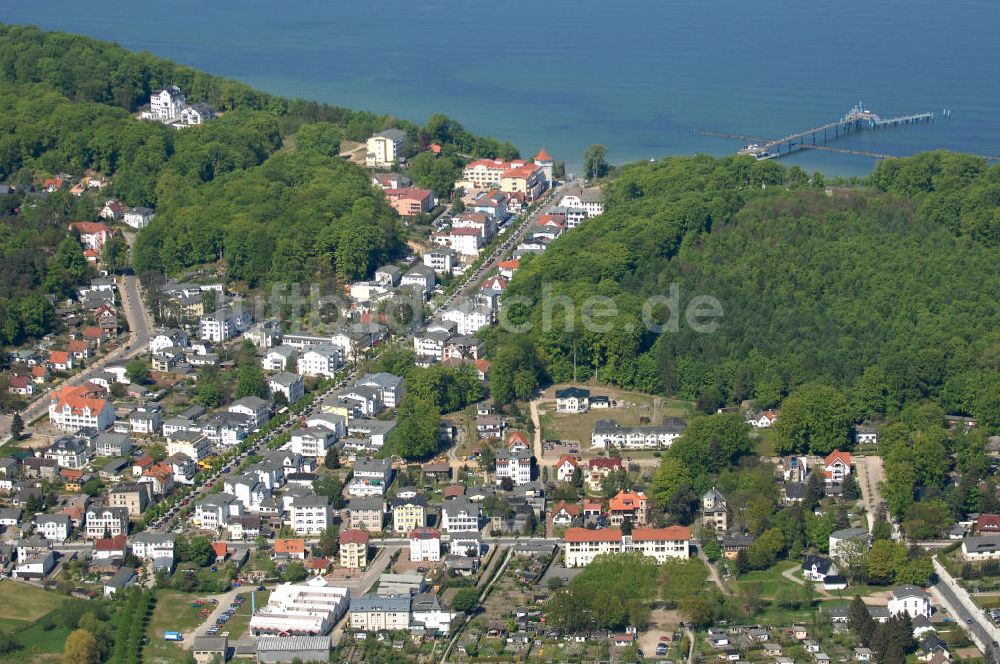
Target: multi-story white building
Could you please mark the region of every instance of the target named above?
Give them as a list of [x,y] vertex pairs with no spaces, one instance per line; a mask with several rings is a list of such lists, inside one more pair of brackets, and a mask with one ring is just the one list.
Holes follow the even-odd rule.
[[929,619],[932,609],[930,594],[915,585],[904,585],[894,589],[887,604],[887,608],[890,616],[895,616],[905,613],[912,619],[922,616]]
[[378,133],[368,139],[367,144],[366,165],[370,168],[384,168],[392,165],[402,157],[402,151],[406,137],[406,133],[398,129],[393,128]]
[[294,585],[289,583],[281,584],[270,595],[267,605],[256,612],[251,619],[249,629],[253,635],[301,634],[326,635],[345,613],[350,603],[350,594],[347,588],[330,586],[320,575],[302,584]]
[[422,258],[425,265],[431,268],[437,273],[450,274],[457,263],[455,250],[447,247],[435,247],[424,254]]
[[457,532],[479,531],[480,506],[465,498],[452,498],[445,501],[441,508],[442,518],[441,522],[442,528],[450,534]]
[[670,559],[687,559],[689,555],[690,529],[680,526],[672,526],[665,528],[635,528],[631,535],[623,535],[621,530],[614,528],[591,530],[583,528],[571,528],[565,531],[563,540],[565,567],[576,567],[589,565],[597,555],[639,552],[662,563]]
[[69,535],[72,530],[72,523],[68,515],[57,515],[45,514],[36,517],[35,522],[37,532],[46,539],[58,542],[63,542],[68,539]]
[[235,338],[248,328],[252,321],[252,317],[249,311],[239,311],[223,308],[201,317],[199,324],[199,338],[216,343],[220,343]]
[[458,335],[471,335],[493,324],[493,312],[490,308],[483,306],[478,306],[469,302],[465,302],[442,312],[440,317],[444,320],[456,323]]
[[216,493],[208,496],[197,504],[191,519],[193,525],[203,529],[219,529],[227,526],[231,519],[243,517],[243,504],[233,495],[222,493]]
[[409,533],[410,545],[410,560],[416,562],[424,561],[435,562],[440,561],[441,545],[441,533],[433,528],[423,527],[415,529]]
[[162,329],[155,332],[151,337],[149,341],[149,350],[151,354],[156,354],[169,349],[187,348],[189,345],[189,337],[187,333],[178,329]]
[[308,348],[297,361],[297,373],[307,376],[322,376],[328,378],[333,378],[339,368],[343,365],[345,354],[343,347],[331,344],[323,344]]
[[263,368],[267,371],[289,371],[295,369],[298,354],[296,349],[287,345],[281,345],[268,350],[262,361]]
[[208,456],[211,452],[211,443],[207,437],[200,432],[186,431],[177,431],[168,438],[166,449],[168,456],[172,456],[177,454],[181,454],[195,461],[197,461]]
[[180,117],[181,112],[186,105],[186,98],[178,86],[174,85],[157,91],[152,93],[150,97],[150,112],[153,118],[167,123]]
[[414,350],[417,356],[426,357],[441,358],[446,344],[453,335],[450,330],[442,327],[428,327],[426,330],[415,333],[413,338]]
[[508,450],[502,449],[496,452],[495,480],[499,485],[504,477],[512,480],[515,486],[521,486],[527,484],[531,481],[531,476],[533,456],[529,450],[524,449]]
[[129,524],[129,513],[127,508],[105,506],[103,507],[90,507],[86,513],[85,520],[85,534],[87,539],[103,539],[107,533],[112,537],[123,534],[127,535]]
[[350,610],[350,628],[361,631],[374,632],[389,630],[408,630],[410,626],[410,612],[411,598],[407,596],[399,596],[383,597],[373,594],[368,594],[352,599]]
[[306,429],[300,429],[293,431],[291,439],[291,451],[306,457],[320,459],[324,457],[327,451],[338,439],[335,433],[328,429],[317,427],[311,427]]
[[81,469],[93,458],[93,451],[87,441],[74,436],[65,436],[56,439],[44,453],[43,458],[54,460],[60,468]]
[[627,426],[620,425],[617,421],[608,419],[597,420],[592,433],[592,447],[596,448],[607,449],[612,446],[622,449],[652,449],[668,447],[686,430],[686,423],[678,418],[666,418],[662,425],[649,425]]
[[269,418],[269,411],[267,402],[256,396],[251,395],[243,397],[233,402],[228,408],[228,412],[246,415],[250,418],[249,425],[251,429],[256,429],[266,423]]
[[271,376],[267,380],[269,389],[272,395],[279,394],[283,395],[289,404],[293,404],[304,396],[304,381],[301,375],[284,371]]
[[160,534],[151,532],[141,532],[131,540],[132,551],[136,556],[148,561],[165,558],[173,561],[176,536],[171,533]]
[[354,384],[357,386],[365,386],[375,388],[379,393],[381,400],[385,407],[390,408],[397,408],[402,399],[404,389],[402,376],[398,376],[388,373],[378,373],[374,374],[366,374]]
[[110,401],[100,397],[92,385],[85,384],[81,386],[66,386],[52,393],[49,408],[49,420],[58,428],[65,431],[77,431],[84,428],[91,428],[102,430],[112,426],[115,419],[115,411]]
[[288,520],[291,529],[298,535],[319,535],[332,525],[333,510],[328,498],[324,496],[306,496],[292,499]]
[[146,207],[130,207],[125,210],[123,219],[124,223],[138,230],[147,227],[155,215],[154,211],[150,208]]

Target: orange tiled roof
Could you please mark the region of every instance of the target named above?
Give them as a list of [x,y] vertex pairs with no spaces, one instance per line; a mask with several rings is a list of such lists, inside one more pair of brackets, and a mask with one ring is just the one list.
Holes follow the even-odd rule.
[[304,553],[305,549],[305,539],[298,539],[280,538],[275,540],[274,549],[275,553],[285,553],[289,554]]
[[81,221],[77,221],[70,224],[70,228],[77,231],[82,234],[111,233],[111,229],[105,224],[100,222]]
[[542,148],[534,158],[535,161],[552,161],[552,157],[547,152],[545,148]]
[[92,412],[101,412],[106,406],[106,400],[95,396],[99,391],[94,389],[92,384],[88,383],[81,386],[67,386],[54,393],[52,398],[60,410],[67,404],[75,412],[81,412],[87,408]]
[[570,528],[565,531],[563,538],[565,542],[581,543],[584,542],[620,542],[622,535],[621,530],[616,528],[609,528],[597,530],[592,530],[584,528]]
[[637,492],[631,491],[629,492],[621,491],[609,500],[609,508],[614,511],[627,511],[639,509],[640,503],[647,500],[646,495],[642,492]]

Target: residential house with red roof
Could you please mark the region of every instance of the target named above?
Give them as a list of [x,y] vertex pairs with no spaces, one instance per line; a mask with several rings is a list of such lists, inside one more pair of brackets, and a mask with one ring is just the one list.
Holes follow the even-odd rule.
[[50,375],[48,367],[41,365],[37,365],[31,368],[31,374],[33,381],[37,384],[42,384],[50,379]]
[[99,559],[124,558],[127,551],[127,536],[124,534],[119,534],[112,537],[101,538],[96,540],[95,547],[94,558]]
[[9,393],[25,396],[30,396],[34,394],[35,390],[35,385],[31,378],[25,375],[15,374],[10,376],[8,388]]
[[614,525],[621,525],[626,519],[634,525],[645,525],[647,521],[648,498],[644,492],[628,491],[622,490],[609,500],[609,522]]
[[752,413],[746,420],[748,424],[755,428],[771,428],[778,417],[778,412],[769,409],[760,412]]
[[51,351],[50,353],[48,362],[52,369],[56,371],[71,371],[74,367],[74,363],[72,355],[66,351]]
[[107,332],[99,326],[86,326],[82,333],[83,338],[88,344],[92,344],[100,347],[103,342],[107,340]]
[[671,559],[688,559],[690,554],[689,547],[691,536],[689,528],[678,526],[672,526],[665,528],[635,528],[630,535],[624,535],[619,528],[609,528],[594,530],[583,528],[568,528],[563,535],[564,560],[566,567],[576,567],[589,565],[599,555],[638,552],[655,559],[659,564]]
[[837,450],[833,450],[825,459],[824,464],[824,475],[827,483],[838,483],[843,481],[845,477],[851,474],[852,458],[850,452]]
[[548,183],[545,173],[538,165],[532,163],[510,168],[502,174],[500,181],[500,192],[505,193],[522,193],[527,201],[533,201],[546,190]]
[[305,558],[305,540],[293,538],[276,538],[274,545],[274,557],[284,557],[302,560]]
[[567,454],[561,456],[555,466],[555,473],[558,482],[567,482],[572,480],[575,472],[579,471],[579,462],[572,456]]
[[978,535],[996,535],[1000,534],[1000,515],[996,514],[980,514],[977,519],[975,528]]
[[578,523],[582,512],[580,505],[560,501],[553,506],[550,513],[553,527],[567,527]]
[[512,259],[498,262],[498,273],[507,279],[511,279],[519,267],[520,261],[519,259]]
[[507,444],[508,451],[513,452],[524,451],[529,449],[529,444],[527,439],[520,431],[516,431],[508,437]]
[[71,353],[75,360],[83,360],[89,358],[91,354],[91,348],[89,343],[85,340],[73,339],[67,343],[67,352]]
[[99,252],[114,233],[112,229],[105,224],[101,222],[78,221],[69,224],[69,230],[79,233],[81,243],[87,248]]
[[434,205],[434,196],[431,190],[414,187],[406,187],[399,189],[385,189],[384,194],[391,207],[401,216],[415,216],[430,211]]
[[604,479],[614,471],[624,470],[621,457],[595,457],[588,461],[587,471],[584,478],[589,490],[593,492],[600,492]]

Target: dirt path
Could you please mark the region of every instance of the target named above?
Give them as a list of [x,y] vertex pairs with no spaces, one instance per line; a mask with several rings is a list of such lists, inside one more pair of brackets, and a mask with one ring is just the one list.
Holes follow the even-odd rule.
[[699,546],[697,550],[699,559],[704,563],[708,570],[710,580],[717,586],[724,596],[728,597],[732,595],[732,591],[725,583],[719,574],[717,567],[712,564]]
[[534,431],[533,447],[534,451],[534,455],[538,463],[542,463],[543,455],[541,436],[541,426],[538,408],[538,404],[541,399],[541,395],[529,403],[530,415]]
[[881,457],[875,456],[856,457],[856,467],[864,505],[866,510],[869,530],[873,528],[876,515],[883,500],[880,493],[880,485],[885,479],[884,465]]

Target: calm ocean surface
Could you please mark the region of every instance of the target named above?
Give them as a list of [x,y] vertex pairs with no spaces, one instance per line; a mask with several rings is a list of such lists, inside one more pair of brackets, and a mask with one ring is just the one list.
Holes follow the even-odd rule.
[[[610,160],[617,163],[683,153],[731,154],[739,142],[694,135],[693,128],[774,137],[837,119],[859,100],[883,116],[928,111],[940,114],[934,124],[861,134],[836,145],[901,155],[941,148],[1000,156],[1000,51],[997,40],[1000,12],[999,0],[876,2],[869,0],[621,0],[614,2],[587,0],[503,0],[484,5],[446,0],[299,0],[292,2],[181,0],[154,3],[105,0],[6,1],[0,20],[86,34],[142,49],[285,96],[299,96],[421,121],[434,112],[444,112],[474,131],[511,140],[530,156],[541,146],[576,170],[587,144],[607,144]],[[872,170],[872,158],[805,152],[786,161],[830,174],[863,174]],[[951,120],[939,118],[945,108],[953,110]]]

